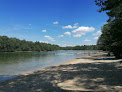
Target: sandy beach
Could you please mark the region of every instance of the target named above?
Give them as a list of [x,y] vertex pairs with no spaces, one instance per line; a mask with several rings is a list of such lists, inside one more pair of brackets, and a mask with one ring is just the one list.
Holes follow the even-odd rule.
[[39,71],[23,75],[10,80],[0,83],[0,92],[83,92],[87,91],[92,92],[96,92],[100,91],[105,92],[105,91],[110,92],[122,92],[122,59],[115,59],[115,57],[113,56],[107,56],[107,53],[100,52],[100,53],[95,54],[92,56],[86,56],[82,58],[80,58],[74,59],[64,64],[59,65],[44,69],[43,69]]

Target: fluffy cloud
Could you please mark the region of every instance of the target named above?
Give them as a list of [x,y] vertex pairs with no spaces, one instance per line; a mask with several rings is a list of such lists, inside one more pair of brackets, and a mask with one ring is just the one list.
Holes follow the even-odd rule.
[[83,41],[92,41],[87,39],[86,39]]
[[91,27],[86,27],[82,26],[72,31],[74,33],[84,33],[91,32],[95,30],[95,28]]
[[57,37],[63,37],[65,35],[60,35]]
[[86,27],[82,26],[78,28],[72,31],[72,32],[77,34],[73,35],[75,37],[81,37],[81,36],[86,34],[87,32],[91,32],[95,30],[95,28],[91,27]]
[[67,25],[69,26],[64,26],[61,28],[66,29],[70,29],[77,28],[76,24],[75,26]]
[[95,33],[91,35],[101,35],[102,34],[101,30],[99,31],[98,31]]
[[99,38],[97,37],[93,38],[96,40]]
[[57,20],[56,22],[53,22],[53,24],[58,24]]
[[80,36],[85,35],[85,33],[79,33],[78,35],[78,32],[75,36],[74,34],[73,37],[82,37]]
[[77,26],[73,26],[72,28],[77,28]]
[[55,41],[54,38],[53,38],[49,36],[45,35],[44,37],[49,39],[47,40],[54,41]]
[[71,33],[70,32],[66,32],[63,34],[67,35],[71,35]]
[[46,32],[46,30],[42,30],[42,32]]
[[79,34],[77,34],[72,36],[76,37],[81,37],[83,35]]
[[70,25],[66,26],[61,27],[64,29],[72,29],[72,26]]

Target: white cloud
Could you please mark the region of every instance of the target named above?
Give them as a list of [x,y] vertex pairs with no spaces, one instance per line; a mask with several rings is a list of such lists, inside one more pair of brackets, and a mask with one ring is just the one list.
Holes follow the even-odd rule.
[[99,31],[98,31],[95,33],[91,35],[101,35],[102,34],[101,30]]
[[47,40],[54,41],[55,41],[54,38],[53,38],[49,36],[45,35],[44,37],[49,39]]
[[81,37],[83,35],[79,34],[77,34],[72,36],[76,37]]
[[66,26],[61,27],[64,29],[72,29],[72,26],[70,25]]
[[58,24],[58,21],[54,22],[52,23],[54,24]]
[[76,37],[81,37],[81,36],[86,34],[87,32],[91,32],[95,30],[95,28],[91,27],[86,27],[82,26],[72,31],[73,33],[77,33],[73,36]]
[[93,38],[96,40],[99,38],[97,37]]
[[72,36],[75,37],[82,37],[80,36],[85,35],[85,33],[78,33],[75,35]]
[[71,33],[70,32],[66,32],[63,34],[67,35],[71,35]]
[[72,31],[74,33],[85,33],[94,31],[96,29],[93,27],[86,27],[82,26]]
[[83,41],[92,41],[87,39],[86,39]]
[[42,30],[42,32],[46,32],[46,30]]
[[72,28],[77,28],[77,26],[73,26]]
[[30,26],[33,24],[28,24]]
[[60,35],[57,37],[63,37],[65,35]]
[[61,28],[66,29],[70,29],[77,28],[76,24],[75,26],[67,25],[69,26],[64,26]]

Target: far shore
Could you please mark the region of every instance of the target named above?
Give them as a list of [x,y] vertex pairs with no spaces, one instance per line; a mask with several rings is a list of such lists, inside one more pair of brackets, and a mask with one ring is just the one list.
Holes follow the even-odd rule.
[[[101,50],[53,50],[56,51],[103,51]],[[1,53],[8,53],[21,52],[39,52],[37,51],[14,51],[12,52],[0,52]],[[38,51],[41,52],[53,52],[51,51]]]
[[23,75],[7,81],[0,83],[0,92],[74,92],[95,91],[99,92],[97,91],[117,92],[121,92],[122,88],[122,59],[117,59],[113,56],[107,56],[107,53],[103,52],[98,52],[100,53],[96,53],[91,56],[87,56],[80,58],[74,59],[63,64],[43,69],[40,70],[32,73],[25,74]]

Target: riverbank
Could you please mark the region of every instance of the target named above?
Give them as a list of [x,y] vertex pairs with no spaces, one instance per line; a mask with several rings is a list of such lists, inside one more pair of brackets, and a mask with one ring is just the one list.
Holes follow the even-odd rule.
[[100,52],[102,53],[97,53],[92,56],[88,56],[81,58],[74,59],[64,64],[59,65],[48,68],[35,72],[20,76],[16,78],[0,83],[0,92],[42,92],[72,92],[91,91],[103,91],[118,92],[122,90],[122,77],[121,79],[122,73],[122,60],[118,59],[114,59],[116,58],[113,56],[108,56],[106,55],[108,54]]

